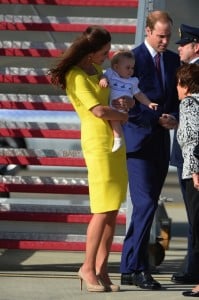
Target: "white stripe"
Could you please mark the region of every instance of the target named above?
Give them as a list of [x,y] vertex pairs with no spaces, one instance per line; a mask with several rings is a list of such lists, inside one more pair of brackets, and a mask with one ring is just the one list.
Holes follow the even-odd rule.
[[70,124],[50,122],[42,122],[44,123],[36,122],[26,122],[4,121],[0,121],[0,128],[15,129],[20,129],[25,128],[30,130],[31,129],[50,130],[80,130],[80,124],[70,123]]
[[137,19],[131,18],[104,18],[98,17],[100,18],[90,17],[60,17],[50,16],[42,17],[31,15],[33,16],[21,15],[0,15],[0,22],[17,23],[33,23],[40,24],[45,23],[64,24],[62,23],[71,24],[99,24],[120,25],[136,25]]
[[0,41],[0,48],[8,48],[25,49],[31,49],[29,48],[38,49],[46,49],[50,50],[57,49],[67,49],[65,48],[69,47],[70,43],[59,43],[45,42],[41,42],[23,41],[10,41],[4,40],[6,41]]
[[81,199],[81,206],[77,206],[77,205],[71,203],[71,200],[63,199],[52,198],[46,199],[41,198],[37,199],[29,197],[23,198],[0,198],[0,210],[3,211],[11,211],[9,210],[18,211],[23,211],[21,212],[27,211],[31,212],[35,211],[40,212],[52,212],[73,213],[90,213],[90,207],[88,204],[87,195],[85,195],[86,199],[84,200],[82,196],[84,195],[80,195]]
[[0,70],[0,74],[11,75],[30,76],[47,75],[49,69],[45,68],[39,69],[31,68],[19,67],[1,67]]
[[8,157],[7,156],[13,157],[17,156],[30,157],[48,157],[53,158],[51,157],[72,158],[83,158],[82,151],[78,150],[65,150],[45,149],[23,149],[5,148],[0,148],[0,156]]
[[67,96],[61,95],[41,95],[23,94],[2,94],[1,92],[0,97],[0,101],[4,101],[21,102],[25,102],[23,101],[32,102],[57,102],[70,103],[70,102]]
[[[72,234],[59,233],[55,233],[29,232],[30,231],[24,232],[12,232],[6,231],[4,232],[0,232],[0,239],[20,240],[25,240],[30,241],[28,240],[35,241],[47,241],[45,242],[52,241],[56,242],[63,241],[73,243],[82,242],[86,242],[86,236],[84,235],[76,234],[78,235]],[[124,236],[114,236],[113,243],[122,244],[123,244]]]
[[41,176],[9,176],[11,175],[4,176],[0,175],[0,183],[28,184],[43,184],[43,185],[47,184],[66,185],[81,185],[86,186],[89,184],[88,183],[87,179],[77,178],[56,177],[46,176],[47,177]]
[[[0,41],[0,48],[4,48],[27,49],[31,49],[29,48],[36,49],[46,49],[51,50],[58,49],[63,50],[67,48],[72,44],[70,43],[60,43],[44,42],[40,42],[22,41],[10,41],[4,40],[6,41]],[[129,50],[133,49],[134,45],[126,44],[114,44],[111,46],[111,50],[115,51],[116,50],[122,49],[124,48]]]

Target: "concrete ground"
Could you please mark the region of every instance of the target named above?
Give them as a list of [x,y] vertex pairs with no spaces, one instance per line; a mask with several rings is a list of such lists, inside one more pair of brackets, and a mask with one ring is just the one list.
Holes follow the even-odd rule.
[[[186,251],[186,234],[187,230],[186,217],[183,202],[172,202],[166,204],[168,214],[172,219],[172,236],[169,244],[169,248],[165,253],[165,260],[156,269],[153,275],[162,285],[162,290],[158,291],[152,291],[142,290],[134,286],[121,286],[121,292],[115,293],[91,293],[87,292],[84,285],[82,292],[80,289],[80,282],[77,276],[77,272],[84,258],[84,252],[47,251],[17,250],[0,250],[0,300],[64,300],[75,299],[73,300],[96,299],[104,300],[139,299],[167,299],[173,300],[184,299],[181,292],[192,287],[188,285],[179,285],[173,284],[170,280],[173,273],[180,270]],[[120,284],[120,275],[119,271],[120,257],[120,253],[111,253],[109,263],[109,269],[111,277],[116,284]]]

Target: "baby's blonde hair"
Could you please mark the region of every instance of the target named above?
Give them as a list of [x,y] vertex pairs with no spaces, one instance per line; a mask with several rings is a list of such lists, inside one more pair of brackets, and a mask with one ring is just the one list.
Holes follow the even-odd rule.
[[133,60],[134,62],[135,60],[135,58],[133,52],[128,50],[122,49],[123,50],[116,51],[113,55],[111,59],[111,67],[113,68],[115,64],[119,64],[117,63],[121,60],[120,59],[124,58],[128,58]]

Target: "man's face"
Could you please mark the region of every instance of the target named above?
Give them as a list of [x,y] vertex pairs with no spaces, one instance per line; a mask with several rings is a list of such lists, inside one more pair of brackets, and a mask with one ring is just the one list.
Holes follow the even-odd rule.
[[146,37],[147,41],[151,46],[152,48],[158,52],[163,52],[167,49],[171,36],[171,30],[172,26],[170,22],[163,23],[159,21],[155,24],[153,31],[148,26],[146,29]]
[[180,58],[181,61],[187,63],[188,63],[193,59],[198,56],[199,58],[199,43],[187,43],[189,44],[181,45],[178,47],[178,50]]

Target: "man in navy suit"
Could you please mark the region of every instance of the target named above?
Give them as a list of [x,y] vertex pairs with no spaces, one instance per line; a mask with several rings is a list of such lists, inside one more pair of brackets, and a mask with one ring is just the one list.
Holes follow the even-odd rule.
[[[135,69],[134,76],[138,77],[140,90],[148,96],[151,101],[158,103],[158,109],[155,111],[151,110],[137,102],[135,106],[129,110],[129,121],[124,126],[124,133],[126,142],[127,154],[127,165],[128,169],[130,194],[133,207],[132,215],[129,227],[124,241],[121,262],[121,285],[135,285],[141,288],[155,290],[161,288],[161,285],[151,276],[149,268],[148,249],[151,228],[155,212],[158,206],[158,201],[168,170],[170,155],[170,138],[169,129],[174,129],[177,125],[177,121],[175,117],[178,113],[178,101],[175,76],[176,70],[180,64],[179,56],[175,53],[167,49],[170,40],[172,27],[172,20],[168,13],[163,11],[153,11],[148,16],[146,22],[146,37],[144,42],[133,50],[135,57]],[[157,56],[159,60],[159,66],[156,60]]]
[[[179,45],[178,50],[181,62],[186,63],[195,63],[199,64],[199,28],[193,27],[185,24],[181,24],[179,32],[180,32],[180,39],[175,43]],[[187,255],[185,263],[185,267],[182,273],[177,273],[173,274],[172,279],[173,282],[183,284],[193,284],[199,282],[199,269],[198,265],[199,259],[199,255],[193,254],[192,247],[192,235],[191,226],[188,213],[187,214],[188,222],[189,226],[188,231],[188,246]],[[188,209],[188,203],[189,199],[186,199],[185,180],[182,179],[182,174],[183,160],[181,150],[176,138],[176,130],[174,135],[172,151],[171,156],[171,160],[170,164],[177,167],[178,176],[182,194],[185,204],[186,212]]]

